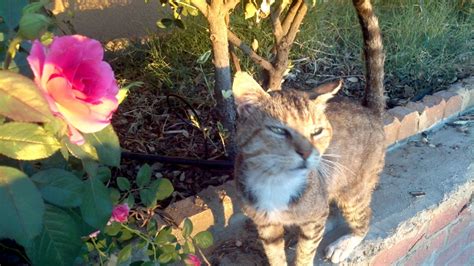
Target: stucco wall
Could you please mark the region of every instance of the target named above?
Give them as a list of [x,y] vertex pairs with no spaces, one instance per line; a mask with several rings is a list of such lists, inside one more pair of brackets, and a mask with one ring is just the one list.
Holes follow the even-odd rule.
[[156,21],[164,16],[167,10],[160,5],[159,1],[155,0],[150,0],[147,5],[144,0],[54,0],[51,9],[61,22],[61,28],[66,29],[68,33],[71,33],[70,28],[64,21],[69,21],[72,26],[77,33],[104,41],[120,38],[141,37],[158,30],[156,26]]

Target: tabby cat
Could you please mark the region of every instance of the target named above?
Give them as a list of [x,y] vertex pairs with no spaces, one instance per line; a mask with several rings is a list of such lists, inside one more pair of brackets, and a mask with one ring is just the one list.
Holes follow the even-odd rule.
[[371,196],[384,164],[385,153],[382,114],[384,109],[383,86],[383,73],[384,54],[378,22],[369,0],[352,0],[363,32],[367,83],[365,91],[365,98],[362,104],[335,95],[341,87],[341,82],[334,82],[318,87],[311,93],[291,90],[266,92],[247,74],[240,72],[236,74],[233,89],[238,115],[236,142],[238,149],[235,166],[237,185],[243,200],[245,212],[255,223],[270,265],[287,265],[284,247],[284,226],[295,225],[300,228],[295,265],[312,265],[315,254],[323,233],[331,202],[336,203],[351,230],[349,234],[343,236],[327,247],[325,257],[335,264],[345,260],[367,234],[371,215]]

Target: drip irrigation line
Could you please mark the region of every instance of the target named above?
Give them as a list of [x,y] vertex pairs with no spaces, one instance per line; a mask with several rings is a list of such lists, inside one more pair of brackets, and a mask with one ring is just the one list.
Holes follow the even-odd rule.
[[183,165],[187,165],[200,167],[205,168],[228,169],[233,169],[233,162],[229,160],[209,160],[195,159],[176,157],[172,157],[150,154],[145,154],[137,153],[122,151],[122,158],[132,160],[136,160],[150,162],[157,162],[165,164]]

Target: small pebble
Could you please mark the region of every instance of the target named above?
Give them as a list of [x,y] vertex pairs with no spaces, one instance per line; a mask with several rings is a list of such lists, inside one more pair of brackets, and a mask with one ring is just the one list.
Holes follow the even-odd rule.
[[427,145],[432,148],[436,148],[436,145],[432,144]]
[[235,244],[237,247],[241,247],[242,246],[242,242],[239,240],[238,239],[235,243]]
[[163,176],[163,174],[159,172],[158,171],[155,175],[156,178],[162,178]]

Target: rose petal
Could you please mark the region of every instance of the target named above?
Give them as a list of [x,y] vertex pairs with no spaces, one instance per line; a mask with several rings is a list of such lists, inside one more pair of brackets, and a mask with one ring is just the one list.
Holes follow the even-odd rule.
[[35,77],[40,77],[42,74],[42,69],[44,64],[45,58],[44,48],[42,44],[38,41],[36,39],[33,43],[29,56],[28,55],[27,60],[33,73]]

